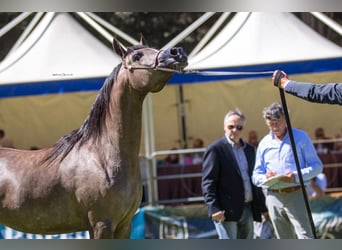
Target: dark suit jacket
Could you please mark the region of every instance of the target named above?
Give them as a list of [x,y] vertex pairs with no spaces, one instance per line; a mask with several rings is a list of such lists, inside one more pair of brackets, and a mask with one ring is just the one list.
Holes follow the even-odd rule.
[[290,81],[286,86],[285,90],[286,92],[311,102],[321,103],[334,104],[338,104],[342,105],[342,83],[319,84],[315,84],[303,82]]
[[[237,221],[241,218],[244,205],[244,191],[243,182],[239,167],[235,159],[231,144],[229,144],[225,136],[224,136],[219,139],[207,147],[203,157],[202,190],[205,202],[208,208],[208,212],[209,218],[213,214],[219,211],[225,210],[225,216],[227,221]],[[265,204],[265,198],[262,192],[261,188],[257,187],[251,182],[253,194],[252,211],[253,209],[253,217],[255,221],[261,221],[261,213],[267,211]],[[249,175],[252,176],[255,160],[255,148],[246,142],[243,142],[245,145],[244,149],[248,164]]]

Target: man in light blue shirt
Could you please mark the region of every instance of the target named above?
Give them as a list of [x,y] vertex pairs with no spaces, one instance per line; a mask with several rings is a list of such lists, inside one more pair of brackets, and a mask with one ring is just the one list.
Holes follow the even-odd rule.
[[[263,109],[263,116],[270,131],[260,142],[258,146],[252,180],[255,185],[267,188],[266,204],[269,211],[269,215],[273,225],[276,237],[286,239],[297,238],[302,239],[309,238],[313,238],[313,234],[307,213],[305,207],[304,199],[300,184],[297,170],[287,129],[283,108],[280,103],[275,103]],[[310,138],[305,131],[293,128],[292,130],[296,146],[302,176],[305,184],[308,184],[312,178],[322,172],[323,165],[317,154]]]

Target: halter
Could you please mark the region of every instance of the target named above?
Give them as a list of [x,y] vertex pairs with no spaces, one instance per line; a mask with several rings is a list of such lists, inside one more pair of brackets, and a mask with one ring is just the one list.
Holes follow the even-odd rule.
[[[145,70],[149,69],[156,70],[167,69],[165,68],[158,68],[158,58],[159,54],[163,51],[161,50],[159,50],[156,55],[155,57],[154,64],[153,64],[150,66],[140,66],[138,67],[128,66],[125,64],[123,64],[124,68],[130,70],[130,71],[137,70]],[[169,69],[166,71],[173,71],[175,70]]]
[[222,76],[241,75],[260,75],[273,74],[274,71],[269,71],[249,72],[223,71],[208,71],[188,70],[184,70],[180,69],[180,70],[173,69],[161,67],[158,67],[158,58],[159,54],[164,50],[159,50],[155,57],[154,63],[150,66],[140,66],[138,67],[128,66],[125,64],[123,65],[125,69],[127,69],[131,71],[134,70],[156,70],[169,72],[187,74],[193,74],[207,76]]

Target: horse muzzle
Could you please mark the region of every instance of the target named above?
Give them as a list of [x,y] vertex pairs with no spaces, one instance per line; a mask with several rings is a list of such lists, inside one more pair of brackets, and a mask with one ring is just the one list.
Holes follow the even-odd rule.
[[188,64],[188,59],[187,55],[183,49],[184,48],[178,47],[174,47],[166,50],[162,50],[159,54],[157,60],[157,67],[160,68],[167,68],[177,70],[183,70]]

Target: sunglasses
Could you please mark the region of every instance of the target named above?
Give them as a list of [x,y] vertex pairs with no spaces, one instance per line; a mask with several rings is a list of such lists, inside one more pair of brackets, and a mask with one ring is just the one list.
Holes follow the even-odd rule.
[[240,131],[244,128],[243,127],[242,125],[233,126],[235,125],[229,125],[226,127],[230,130],[233,130],[235,128]]

